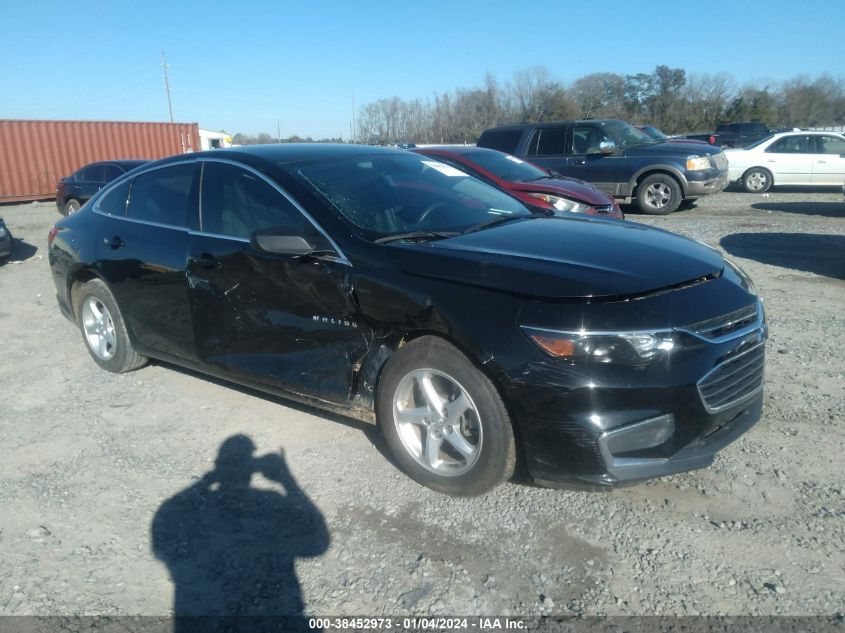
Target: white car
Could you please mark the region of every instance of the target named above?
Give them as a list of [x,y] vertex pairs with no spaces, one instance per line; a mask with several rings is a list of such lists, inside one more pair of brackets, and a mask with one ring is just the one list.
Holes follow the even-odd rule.
[[729,179],[742,185],[746,191],[754,193],[766,192],[772,185],[839,186],[845,179],[845,136],[832,132],[815,132],[801,131],[774,134],[742,149],[729,149],[724,151],[729,163]]

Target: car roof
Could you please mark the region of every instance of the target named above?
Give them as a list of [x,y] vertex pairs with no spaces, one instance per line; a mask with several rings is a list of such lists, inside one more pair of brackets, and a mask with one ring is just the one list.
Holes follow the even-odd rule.
[[463,155],[482,152],[487,153],[503,154],[504,152],[497,150],[488,148],[484,148],[472,145],[440,145],[436,146],[416,147],[412,151],[422,154],[429,150],[434,152],[447,153],[458,155]]
[[[242,146],[209,150],[192,154],[193,157],[205,157],[228,158],[233,160],[242,159],[258,159],[274,163],[308,160],[315,160],[357,155],[390,154],[403,156],[408,154],[407,150],[365,145],[330,143],[285,143]],[[184,158],[183,154],[178,158]]]

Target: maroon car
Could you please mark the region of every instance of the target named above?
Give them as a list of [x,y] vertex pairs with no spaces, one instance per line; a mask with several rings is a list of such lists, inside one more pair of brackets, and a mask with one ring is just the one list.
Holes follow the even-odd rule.
[[439,146],[411,150],[417,153],[434,158],[479,178],[507,192],[528,204],[561,212],[574,212],[610,218],[624,219],[623,213],[615,200],[589,183],[576,179],[557,175],[552,176],[547,172],[514,156],[495,150],[470,146]]

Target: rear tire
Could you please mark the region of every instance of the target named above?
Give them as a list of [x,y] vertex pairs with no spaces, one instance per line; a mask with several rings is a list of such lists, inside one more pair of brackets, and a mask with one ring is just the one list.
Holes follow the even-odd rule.
[[665,174],[653,174],[640,182],[637,188],[637,203],[640,210],[646,214],[659,215],[668,215],[675,211],[682,201],[681,185],[674,178]]
[[71,198],[65,203],[64,208],[64,215],[69,216],[77,212],[81,208],[81,204],[78,200]]
[[772,175],[768,170],[761,168],[752,168],[745,173],[742,177],[741,182],[744,190],[749,193],[763,193],[768,191],[771,187],[773,183],[773,179]]
[[444,340],[434,336],[423,336],[400,348],[387,363],[379,382],[376,407],[379,424],[394,457],[406,474],[419,483],[436,491],[457,496],[475,496],[489,491],[513,476],[516,460],[515,438],[508,412],[495,386],[462,352]]
[[120,311],[107,285],[99,279],[93,279],[85,284],[79,294],[75,309],[79,326],[88,351],[94,360],[101,368],[114,373],[125,373],[139,368],[147,363],[147,358],[137,353],[132,346]]

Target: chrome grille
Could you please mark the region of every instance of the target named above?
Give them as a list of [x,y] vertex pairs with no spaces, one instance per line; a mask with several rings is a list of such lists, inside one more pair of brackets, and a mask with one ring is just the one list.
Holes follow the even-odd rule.
[[761,342],[748,350],[730,358],[718,365],[698,382],[698,390],[704,405],[708,412],[715,413],[739,404],[753,397],[762,390],[764,379],[765,343]]
[[697,335],[706,339],[715,339],[745,327],[755,322],[758,318],[758,306],[756,303],[718,317],[708,319],[680,329]]
[[727,169],[728,165],[728,161],[726,157],[724,152],[720,152],[712,156],[713,163],[717,169]]

